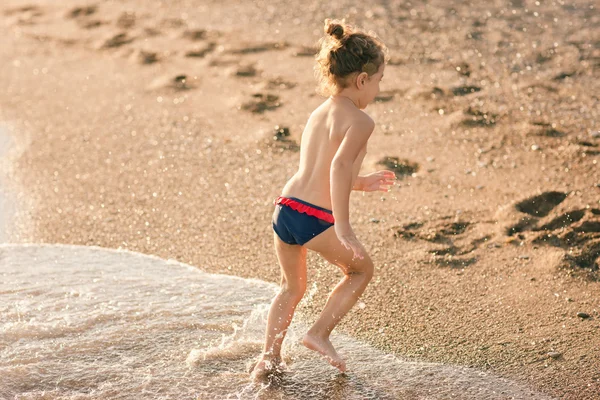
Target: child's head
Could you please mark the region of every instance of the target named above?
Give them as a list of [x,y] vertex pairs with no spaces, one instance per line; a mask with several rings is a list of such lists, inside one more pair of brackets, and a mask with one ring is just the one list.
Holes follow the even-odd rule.
[[386,61],[387,50],[383,42],[374,35],[363,32],[341,22],[327,19],[324,28],[326,35],[320,41],[320,50],[316,57],[317,63],[315,69],[319,81],[318,92],[324,96],[328,96],[337,94],[346,88],[351,87],[362,80],[369,79],[374,75],[381,71]]

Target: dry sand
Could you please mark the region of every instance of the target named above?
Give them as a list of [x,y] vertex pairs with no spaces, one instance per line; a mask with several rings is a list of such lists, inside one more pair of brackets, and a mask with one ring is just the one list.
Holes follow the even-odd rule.
[[[510,1],[474,2],[421,2],[375,1],[362,6],[349,1],[288,3],[280,0],[242,4],[232,1],[40,1],[4,0],[0,6],[0,122],[16,143],[2,162],[2,182],[19,206],[9,237],[12,242],[65,243],[122,248],[187,262],[207,271],[277,281],[279,273],[272,247],[272,200],[297,167],[297,144],[308,114],[323,100],[314,94],[312,47],[320,35],[324,17],[347,17],[349,21],[376,31],[390,47],[391,58],[379,100],[367,109],[378,124],[363,166],[364,172],[382,168],[380,161],[397,157],[399,184],[386,194],[355,194],[352,199],[352,223],[376,262],[376,276],[361,300],[339,329],[402,357],[472,366],[524,382],[541,391],[566,399],[600,399],[600,286],[598,268],[600,249],[600,174],[599,169],[600,17],[593,1],[555,2]],[[303,304],[301,316],[311,321],[340,273],[314,255],[309,256],[309,272],[312,300]],[[275,126],[289,128],[290,137],[274,141]]]

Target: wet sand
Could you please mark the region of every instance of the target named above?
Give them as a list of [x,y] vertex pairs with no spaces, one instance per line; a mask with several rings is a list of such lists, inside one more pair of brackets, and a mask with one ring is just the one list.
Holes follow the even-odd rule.
[[[299,135],[310,112],[323,100],[314,93],[312,46],[320,35],[323,18],[339,16],[376,31],[390,47],[391,57],[379,100],[367,109],[378,124],[362,169],[367,172],[389,165],[397,169],[399,184],[386,194],[353,194],[351,222],[377,265],[376,275],[360,302],[338,329],[402,357],[484,368],[559,398],[596,399],[600,390],[599,319],[600,190],[598,117],[600,18],[593,2],[581,1],[563,5],[496,1],[483,6],[435,1],[423,6],[391,1],[351,7],[349,3],[292,5],[275,1],[250,7],[227,1],[148,3],[139,1],[97,3],[8,0],[0,6],[0,75],[8,82],[0,98],[0,121],[7,124],[19,151],[11,153],[1,175],[20,206],[9,241],[93,245],[130,250],[178,260],[208,271],[278,282],[279,273],[272,247],[272,200],[297,167]],[[313,320],[340,274],[315,255],[309,256],[309,300],[299,312],[308,321]],[[289,128],[289,136],[276,135],[276,126]]]

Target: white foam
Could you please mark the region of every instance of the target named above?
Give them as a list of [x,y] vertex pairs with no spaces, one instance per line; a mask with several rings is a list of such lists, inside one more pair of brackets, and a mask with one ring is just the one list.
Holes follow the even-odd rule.
[[332,398],[357,399],[377,398],[468,399],[544,399],[548,398],[513,382],[477,370],[439,364],[410,362],[379,351],[350,337],[336,334],[332,339],[352,370],[348,375],[340,375],[319,357],[296,343],[306,328],[296,322],[289,330],[284,349],[284,358],[293,373],[285,376],[275,385],[261,385],[250,382],[247,368],[260,352],[269,302],[277,290],[277,286],[261,281],[206,273],[188,265],[130,252],[92,247],[53,245],[0,245],[0,398],[104,399],[108,398],[191,399],[261,398],[294,399]]

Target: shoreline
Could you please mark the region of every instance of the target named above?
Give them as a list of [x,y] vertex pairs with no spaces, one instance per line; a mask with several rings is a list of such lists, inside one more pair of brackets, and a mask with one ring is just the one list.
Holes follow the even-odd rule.
[[[447,19],[436,32],[406,18],[407,37],[417,40],[416,30],[424,29],[424,39],[440,45],[438,54],[402,53],[386,70],[385,96],[369,109],[378,125],[363,166],[365,172],[382,168],[383,157],[396,157],[419,166],[415,176],[404,176],[389,195],[354,195],[351,200],[353,225],[377,264],[376,276],[361,299],[366,306],[352,311],[339,329],[389,352],[408,357],[485,369],[558,397],[573,399],[593,398],[599,387],[600,356],[589,350],[600,346],[598,319],[599,283],[578,274],[587,268],[563,268],[567,252],[577,255],[599,239],[585,230],[597,223],[598,139],[594,137],[593,100],[587,92],[597,84],[588,49],[561,41],[562,30],[548,34],[560,49],[530,72],[522,65],[500,60],[511,55],[498,31],[517,43],[530,38],[510,27],[519,21],[537,36],[534,17],[519,8],[520,20],[498,12],[485,26],[466,3],[456,2],[452,8],[467,19],[482,41],[505,52],[496,57],[475,40],[444,42],[440,35],[455,34],[454,20]],[[45,1],[32,10],[12,12],[25,2],[12,0],[1,8],[6,16],[0,54],[6,61],[0,71],[11,83],[0,102],[7,119],[30,124],[31,145],[15,159],[14,177],[37,205],[25,218],[33,224],[16,241],[89,245],[130,250],[201,266],[207,271],[278,283],[279,277],[270,228],[271,202],[297,165],[297,146],[306,116],[321,99],[313,95],[312,58],[301,55],[304,42],[248,41],[236,29],[254,32],[251,25],[227,25],[220,31],[191,8],[188,20],[166,20],[144,13],[144,4],[134,1],[112,8],[97,6],[89,16],[71,17],[75,9]],[[339,272],[314,255],[308,256],[311,297],[300,310],[308,320],[319,312],[330,288],[339,280]],[[538,203],[538,195],[544,202],[562,198],[545,216],[530,218],[531,225],[512,235],[506,233],[526,216],[516,205]],[[548,245],[539,239],[545,231],[558,241],[577,236],[583,245],[570,248]],[[537,14],[554,13],[580,27],[583,23],[563,9],[544,5]],[[423,22],[448,9],[442,3],[416,10]],[[521,59],[535,60],[540,48],[547,49],[542,36],[536,49],[520,47]],[[576,57],[583,57],[576,74],[554,80]],[[274,126],[290,127],[289,141],[272,141]],[[471,75],[457,73],[458,60],[447,54],[462,55]],[[376,15],[361,20],[375,27],[386,22]],[[218,14],[226,9],[211,3],[204,6]],[[582,310],[593,317],[582,321],[576,314]],[[133,25],[122,15],[136,14]],[[464,93],[466,87],[477,86],[478,92]],[[562,353],[557,360],[546,355],[551,352]],[[147,63],[152,52],[158,61]],[[565,214],[578,221],[563,221]]]

